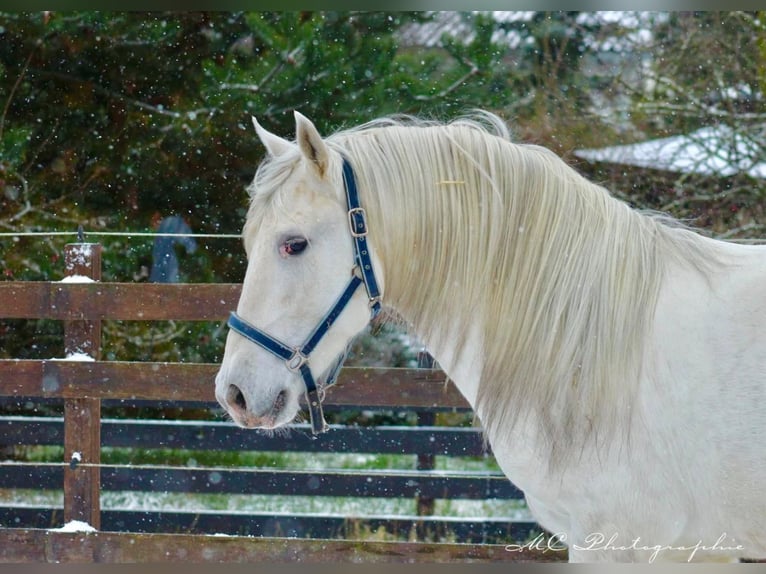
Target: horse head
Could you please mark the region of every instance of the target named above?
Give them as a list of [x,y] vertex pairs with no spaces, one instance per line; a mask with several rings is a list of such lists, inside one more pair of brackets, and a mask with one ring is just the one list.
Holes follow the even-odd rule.
[[379,291],[372,269],[378,266],[367,242],[364,212],[349,194],[356,194],[352,169],[339,152],[324,141],[311,121],[296,112],[296,142],[290,142],[267,131],[253,118],[256,131],[268,154],[251,185],[251,204],[243,234],[248,263],[237,311],[232,316],[222,364],[216,379],[216,398],[235,422],[242,427],[273,429],[294,421],[300,409],[299,398],[306,392],[315,433],[324,429],[320,403],[323,387],[332,384],[352,338],[363,330],[380,306]]

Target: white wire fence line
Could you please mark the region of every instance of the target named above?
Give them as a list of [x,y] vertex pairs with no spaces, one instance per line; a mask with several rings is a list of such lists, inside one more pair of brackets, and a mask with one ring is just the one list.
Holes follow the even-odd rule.
[[138,232],[80,231],[17,231],[13,232],[0,232],[0,238],[5,237],[48,237],[69,236],[81,238],[89,236],[97,237],[101,236],[112,237],[184,237],[201,238],[224,239],[242,239],[242,234],[223,234],[201,233],[173,233],[151,232]]
[[[63,236],[78,237],[81,243],[86,236],[101,237],[183,237],[217,239],[242,239],[242,234],[212,233],[167,233],[159,232],[101,231],[10,231],[6,232],[0,232],[0,238],[11,237],[56,237]],[[712,237],[734,243],[756,243],[754,244],[766,243],[766,237],[754,238],[739,238],[731,237],[729,232],[716,237],[714,234]]]

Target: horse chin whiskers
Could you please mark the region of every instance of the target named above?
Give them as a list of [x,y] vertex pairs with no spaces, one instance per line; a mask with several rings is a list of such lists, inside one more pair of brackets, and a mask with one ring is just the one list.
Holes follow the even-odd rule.
[[269,438],[286,438],[290,435],[291,427],[287,425],[278,426],[269,428],[259,428],[258,431],[261,434]]
[[233,422],[233,423],[238,425],[239,426],[237,422],[231,414],[226,408],[218,409],[222,412],[219,413],[222,418],[227,422]]

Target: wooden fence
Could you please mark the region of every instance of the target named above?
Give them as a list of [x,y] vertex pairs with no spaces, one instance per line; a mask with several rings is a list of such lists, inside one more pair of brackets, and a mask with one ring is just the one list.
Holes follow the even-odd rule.
[[[60,416],[7,415],[0,418],[0,445],[63,445],[65,460],[55,463],[0,462],[0,487],[63,491],[63,508],[0,507],[0,561],[227,561],[272,560],[333,561],[562,560],[562,553],[507,552],[504,544],[521,542],[541,531],[535,523],[493,519],[454,519],[432,516],[435,499],[521,499],[521,493],[499,472],[446,472],[433,469],[436,456],[479,456],[485,451],[477,429],[434,426],[434,412],[469,409],[463,398],[438,369],[343,368],[337,385],[327,390],[327,410],[349,408],[412,410],[420,413],[418,427],[384,426],[367,428],[339,425],[316,440],[300,426],[286,437],[241,430],[223,421],[102,418],[102,410],[118,405],[195,405],[214,409],[214,380],[217,364],[100,361],[102,320],[181,321],[222,321],[237,304],[239,284],[133,284],[101,282],[101,250],[99,244],[71,244],[65,248],[66,276],[86,276],[94,281],[70,282],[0,282],[0,317],[10,319],[53,319],[63,321],[65,354],[86,353],[94,361],[0,360],[0,397],[6,403],[45,402],[61,406]],[[101,510],[100,498],[103,491],[122,491],[412,498],[418,501],[415,516],[364,518],[367,529],[383,527],[391,534],[402,533],[421,541],[364,541],[357,538],[360,520],[345,516],[155,510]],[[387,453],[412,454],[418,462],[413,470],[322,471],[102,464],[101,449],[108,446],[146,449],[169,448],[200,450]],[[74,521],[87,522],[96,532],[66,532],[53,528]]]

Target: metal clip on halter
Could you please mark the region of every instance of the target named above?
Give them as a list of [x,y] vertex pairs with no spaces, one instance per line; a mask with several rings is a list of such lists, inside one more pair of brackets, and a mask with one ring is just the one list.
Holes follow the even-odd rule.
[[348,212],[349,225],[352,237],[357,238],[367,237],[366,211],[361,207],[350,208]]
[[312,430],[312,434],[315,435],[326,432],[329,428],[329,426],[326,422],[324,416],[320,397],[316,388],[312,391],[307,391],[306,396]]

